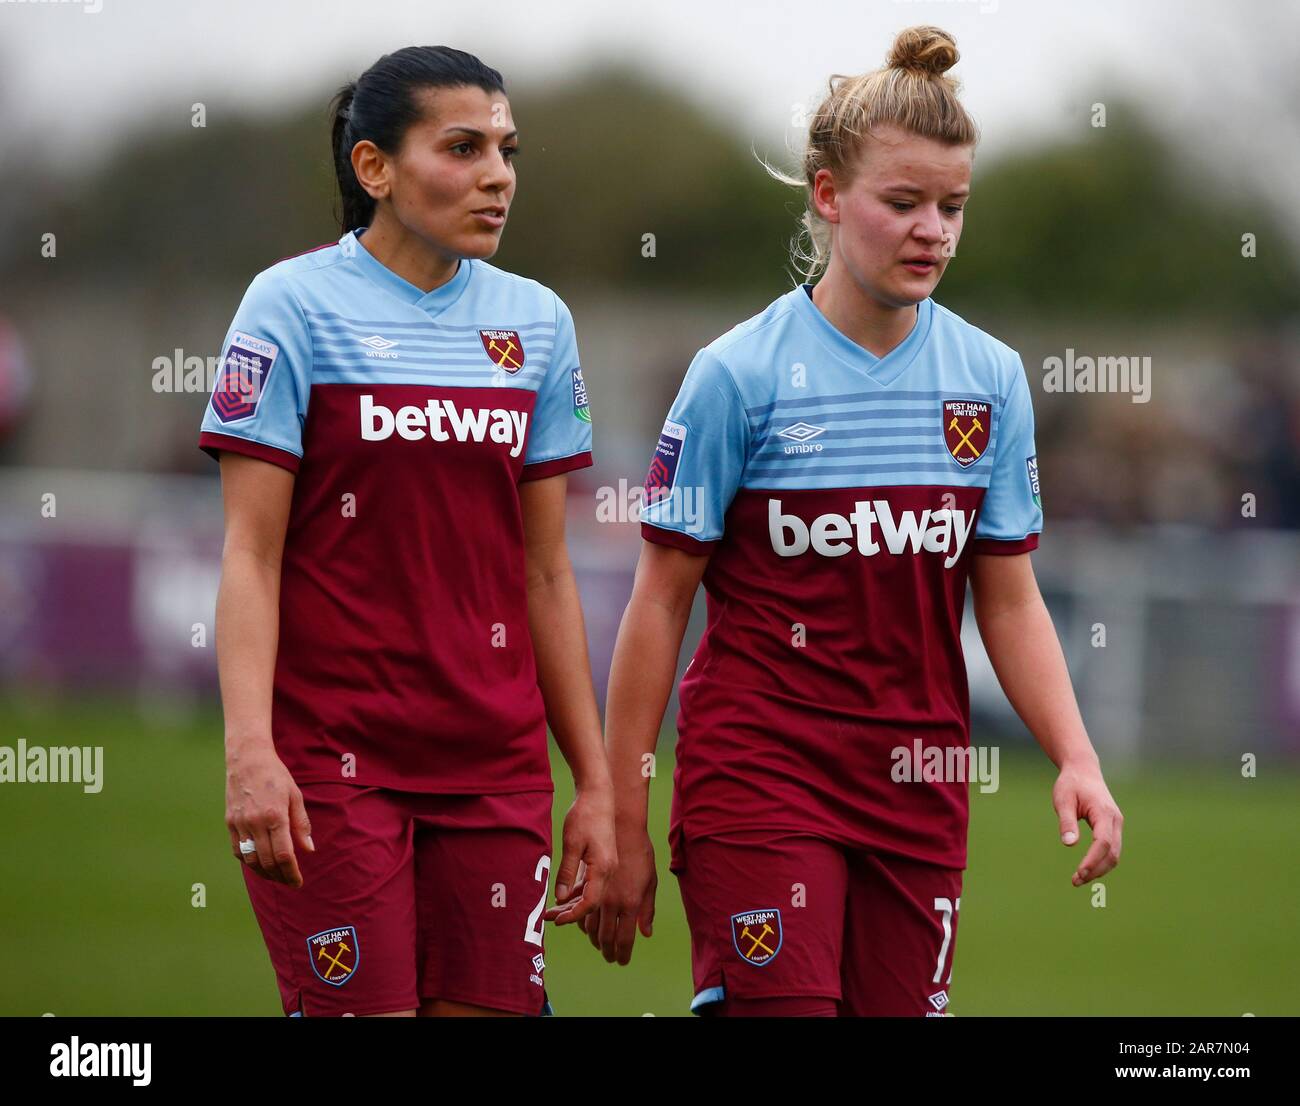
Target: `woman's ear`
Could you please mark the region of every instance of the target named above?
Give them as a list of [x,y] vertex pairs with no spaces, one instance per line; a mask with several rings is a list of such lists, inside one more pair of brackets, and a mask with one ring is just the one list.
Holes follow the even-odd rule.
[[833,175],[829,169],[819,169],[815,175],[812,188],[812,200],[814,209],[819,216],[828,223],[837,224],[839,220],[839,191]]
[[388,160],[375,144],[367,139],[354,145],[351,155],[351,161],[357,179],[361,186],[371,197],[377,201],[387,198],[391,189]]

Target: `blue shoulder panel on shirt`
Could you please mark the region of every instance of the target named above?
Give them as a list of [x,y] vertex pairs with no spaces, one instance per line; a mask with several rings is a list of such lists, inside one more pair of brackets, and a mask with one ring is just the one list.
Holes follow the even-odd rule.
[[571,315],[565,305],[546,286],[477,260],[464,259],[451,280],[427,293],[410,284],[372,257],[353,233],[336,244],[281,261],[253,279],[223,345],[229,387],[218,388],[204,418],[203,432],[242,439],[299,457],[312,387],[336,384],[416,384],[456,388],[504,387],[536,393],[525,463],[591,463],[591,412]]
[[1034,456],[1032,406],[1019,357],[1009,347],[931,301],[922,301],[913,332],[883,359],[875,357],[833,329],[801,286],[703,348],[690,366],[656,448],[647,483],[643,521],[707,543],[721,538],[725,513],[737,489],[797,489],[930,485],[987,488],[976,535],[1011,542],[1041,529],[1041,513],[1026,465]]

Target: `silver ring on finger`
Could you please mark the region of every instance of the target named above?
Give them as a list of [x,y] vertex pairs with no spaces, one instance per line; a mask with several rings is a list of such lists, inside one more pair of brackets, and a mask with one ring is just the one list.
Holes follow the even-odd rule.
[[241,839],[239,842],[239,851],[245,858],[256,853],[256,842],[252,839]]

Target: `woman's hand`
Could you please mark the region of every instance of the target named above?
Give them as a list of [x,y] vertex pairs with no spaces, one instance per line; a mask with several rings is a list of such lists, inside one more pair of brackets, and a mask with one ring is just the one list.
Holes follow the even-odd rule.
[[1077,704],[1060,644],[1035,579],[1028,551],[1012,555],[976,554],[971,570],[977,625],[990,662],[1011,704],[1060,772],[1052,792],[1062,843],[1070,847],[1078,842],[1080,818],[1092,827],[1094,840],[1071,880],[1076,887],[1110,872],[1119,862],[1123,818],[1102,777],[1099,761],[1090,743]]
[[1093,842],[1072,877],[1075,887],[1099,878],[1116,867],[1120,858],[1123,816],[1104,782],[1099,763],[1094,757],[1064,763],[1052,791],[1053,804],[1058,816],[1062,843],[1072,847],[1080,838],[1078,820],[1085,820],[1092,829]]
[[[301,792],[275,751],[269,738],[227,746],[226,823],[230,832],[233,855],[261,877],[299,888],[303,883],[294,852],[294,839],[307,850],[314,852],[309,822]],[[239,841],[252,838],[257,850],[246,857],[240,853]]]
[[556,905],[543,912],[542,919],[560,925],[582,921],[601,905],[609,876],[617,865],[613,820],[614,804],[612,787],[607,782],[599,786],[580,789],[564,820],[561,863],[556,878],[555,897]]
[[611,963],[629,964],[638,926],[645,937],[651,937],[657,882],[655,852],[647,829],[649,796],[659,730],[674,685],[677,661],[693,602],[710,558],[649,541],[643,541],[632,593],[621,622],[612,659],[606,707],[606,728],[611,778],[615,781],[617,869],[613,871],[601,910],[588,916],[583,927],[594,947]]
[[[284,542],[295,480],[294,474],[270,462],[225,451],[221,455],[221,474],[225,519],[225,537],[216,611],[217,656],[226,736],[226,818],[233,854],[263,878],[297,887],[303,883],[294,855],[293,836],[309,851],[314,851],[301,793],[275,752],[271,736],[272,686],[278,647],[280,574]],[[238,849],[240,839],[253,839],[257,850],[245,858]]]
[[619,863],[609,882],[609,886],[599,912],[591,914],[583,924],[592,945],[610,962],[626,966],[630,961],[638,927],[645,938],[652,936],[657,878],[654,848],[648,833],[643,825],[639,830],[619,834],[617,840]]

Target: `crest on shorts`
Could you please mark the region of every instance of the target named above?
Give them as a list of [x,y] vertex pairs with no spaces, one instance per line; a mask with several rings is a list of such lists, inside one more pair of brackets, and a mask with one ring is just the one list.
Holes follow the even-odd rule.
[[524,366],[525,354],[519,333],[514,330],[479,330],[481,341],[488,356],[497,367],[510,374],[516,373]]
[[967,467],[979,460],[988,446],[991,422],[991,406],[987,401],[945,400],[942,405],[942,427],[945,444],[952,458],[962,467]]
[[359,962],[359,943],[355,927],[347,926],[325,930],[307,938],[308,953],[312,969],[319,979],[333,986],[342,986],[354,975]]
[[731,915],[733,943],[741,958],[755,966],[764,966],[776,957],[781,948],[783,935],[779,909],[763,909]]

